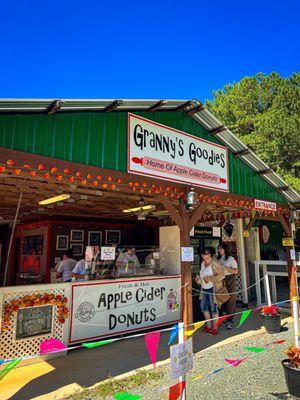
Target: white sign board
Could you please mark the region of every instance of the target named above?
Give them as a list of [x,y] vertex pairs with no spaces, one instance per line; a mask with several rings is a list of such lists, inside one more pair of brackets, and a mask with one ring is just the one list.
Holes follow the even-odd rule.
[[170,348],[171,370],[171,375],[172,379],[176,379],[185,374],[193,369],[193,356],[192,341],[192,337],[183,343],[171,346]]
[[219,227],[213,227],[212,233],[213,237],[221,237],[221,228]]
[[179,321],[181,314],[180,308],[181,300],[181,277],[178,275],[170,277],[123,279],[112,281],[101,281],[78,283],[72,284],[72,300],[70,316],[70,332],[69,343],[82,342],[98,338],[111,336],[122,333],[141,330],[150,327],[158,327],[167,324]]
[[192,247],[181,247],[181,261],[184,262],[193,262],[194,260],[194,248]]
[[116,251],[115,247],[109,246],[111,247],[107,247],[103,246],[101,248],[101,260],[115,260],[115,251]]
[[186,133],[130,113],[128,115],[128,172],[155,177],[162,179],[192,184],[195,186],[205,187],[227,192],[229,191],[228,156],[228,151],[226,147],[201,139]]
[[260,210],[264,210],[271,211],[275,212],[277,208],[276,205],[276,203],[266,201],[255,199],[254,201],[254,205],[255,209]]

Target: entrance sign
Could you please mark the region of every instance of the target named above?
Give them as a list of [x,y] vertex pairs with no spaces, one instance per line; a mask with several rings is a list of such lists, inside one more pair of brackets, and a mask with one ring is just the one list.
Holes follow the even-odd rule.
[[193,358],[192,341],[192,337],[186,341],[180,344],[174,345],[170,347],[171,371],[171,375],[172,379],[176,379],[180,377],[185,375],[185,374],[193,369]]
[[228,151],[226,147],[201,139],[186,133],[141,117],[133,114],[128,114],[128,172],[155,177],[162,179],[180,182],[196,186],[212,188],[217,190],[229,192],[228,173]]
[[276,205],[276,203],[266,201],[255,199],[254,201],[254,205],[255,209],[260,210],[264,210],[271,211],[275,212],[277,208]]
[[72,285],[72,304],[70,316],[70,343],[78,342],[82,342],[93,339],[105,337],[127,332],[141,330],[150,327],[155,327],[179,321],[181,314],[180,310],[181,296],[181,275],[170,277],[144,278],[134,278],[130,280],[119,279],[114,281],[92,282],[88,282],[76,283]]

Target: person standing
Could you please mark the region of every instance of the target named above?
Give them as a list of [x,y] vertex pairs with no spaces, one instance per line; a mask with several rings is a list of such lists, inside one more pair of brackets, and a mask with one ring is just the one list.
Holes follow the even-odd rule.
[[76,264],[73,270],[72,271],[72,276],[78,281],[85,281],[85,277],[87,274],[86,267],[86,263],[85,259],[80,259]]
[[72,258],[72,254],[70,251],[66,251],[63,255],[62,260],[59,265],[57,269],[56,278],[62,278],[62,282],[71,282],[72,276],[72,272],[75,266],[77,261]]
[[221,307],[221,314],[230,315],[226,320],[227,324],[227,329],[233,329],[233,315],[235,311],[237,294],[236,295],[237,288],[236,281],[236,277],[239,272],[237,263],[234,257],[230,255],[228,247],[225,243],[218,246],[219,257],[218,258],[224,270],[225,278],[225,285],[228,291],[230,297],[228,301],[224,303]]
[[126,253],[121,253],[118,257],[116,262],[116,266],[118,270],[119,275],[126,275],[127,273],[131,273],[136,269],[140,267],[140,263],[135,253],[135,248],[131,247],[128,247]]
[[201,308],[206,320],[208,320],[204,331],[213,335],[218,335],[216,324],[218,319],[218,311],[217,302],[215,294],[222,287],[222,283],[224,279],[224,274],[222,266],[218,263],[212,259],[213,251],[209,248],[205,248],[202,254],[203,261],[201,264],[200,273],[196,276],[195,280],[197,284],[201,285],[201,292],[200,296],[201,304]]

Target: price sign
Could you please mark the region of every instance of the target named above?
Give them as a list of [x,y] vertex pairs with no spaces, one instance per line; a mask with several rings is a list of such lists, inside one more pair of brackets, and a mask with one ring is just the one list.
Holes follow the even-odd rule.
[[293,247],[294,243],[294,240],[291,238],[283,238],[282,241],[282,245],[285,247]]

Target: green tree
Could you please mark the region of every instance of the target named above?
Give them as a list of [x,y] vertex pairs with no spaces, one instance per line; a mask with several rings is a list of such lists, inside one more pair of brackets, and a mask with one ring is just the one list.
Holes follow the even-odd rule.
[[206,101],[206,107],[264,161],[287,181],[293,187],[300,192],[300,73],[296,73],[287,78],[280,77],[277,73],[273,72],[269,76],[261,73],[251,77],[244,77],[239,83],[228,84],[222,89],[214,91],[214,99]]

